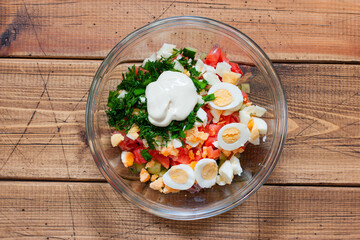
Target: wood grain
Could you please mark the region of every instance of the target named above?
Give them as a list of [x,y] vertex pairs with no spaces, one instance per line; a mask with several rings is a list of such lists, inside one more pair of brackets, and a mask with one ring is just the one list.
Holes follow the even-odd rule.
[[128,34],[146,24],[165,17],[185,15],[194,15],[213,18],[226,23],[240,30],[249,36],[262,47],[272,60],[281,61],[316,61],[320,60],[333,61],[360,61],[360,36],[358,32],[360,25],[360,2],[351,0],[334,0],[330,2],[321,0],[289,1],[265,1],[261,0],[249,1],[224,0],[202,1],[147,1],[143,0],[133,1],[128,0],[122,1],[106,0],[102,1],[88,0],[60,1],[52,0],[32,0],[26,1],[17,0],[13,1],[1,1],[0,6],[0,56],[62,58],[103,58],[113,46]]
[[[95,165],[87,145],[84,121],[85,105],[88,89],[100,61],[52,60],[32,60],[0,59],[0,80],[2,84],[0,91],[0,178],[5,179],[42,179],[103,180]],[[360,185],[360,180],[358,160],[360,156],[359,148],[360,142],[360,65],[276,64],[286,92],[289,106],[289,125],[287,142],[279,162],[267,183],[276,184],[295,184]]]
[[360,188],[294,187],[263,186],[260,190],[241,205],[219,216],[207,219],[194,221],[176,221],[159,218],[144,212],[125,200],[106,183],[68,183],[0,182],[0,201],[1,205],[0,220],[0,235],[15,239],[186,239],[331,239],[354,239],[359,236],[360,208],[358,201],[360,194]]

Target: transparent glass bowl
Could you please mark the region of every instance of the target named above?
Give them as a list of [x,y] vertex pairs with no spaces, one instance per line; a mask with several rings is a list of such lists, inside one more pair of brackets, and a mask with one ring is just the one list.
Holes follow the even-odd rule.
[[[287,125],[287,105],[283,89],[274,67],[264,52],[248,37],[236,29],[223,23],[210,19],[198,17],[185,16],[168,18],[151,23],[130,34],[121,41],[112,49],[99,68],[95,76],[90,89],[86,110],[86,127],[89,146],[97,166],[108,182],[124,197],[145,211],[165,218],[181,220],[190,220],[210,217],[224,212],[240,204],[255,192],[266,180],[275,166],[282,150],[286,135]],[[244,73],[243,79],[250,83],[251,89],[249,96],[250,100],[255,104],[265,107],[267,112],[264,118],[268,125],[268,132],[265,141],[258,146],[248,144],[240,159],[243,170],[241,177],[236,177],[231,185],[213,187],[193,194],[186,191],[166,195],[148,188],[148,184],[139,182],[138,175],[123,167],[120,158],[121,149],[111,147],[110,138],[113,129],[109,128],[105,112],[109,90],[114,90],[121,81],[122,73],[126,72],[128,66],[135,64],[140,65],[142,61],[160,48],[165,43],[175,44],[179,48],[190,46],[207,53],[215,43],[219,44],[230,60],[239,63]]]

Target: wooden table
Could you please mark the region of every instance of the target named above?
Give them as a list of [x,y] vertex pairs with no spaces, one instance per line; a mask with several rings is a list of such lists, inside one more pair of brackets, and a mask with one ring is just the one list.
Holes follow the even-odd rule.
[[[0,117],[0,237],[10,239],[218,239],[360,239],[360,4],[358,0],[314,0],[292,1],[288,0],[196,1],[175,1],[53,0],[0,0]],[[89,87],[95,72],[104,57],[113,46],[130,32],[157,19],[177,15],[196,15],[214,18],[229,24],[244,32],[259,44],[274,62],[286,91],[289,108],[289,125],[287,142],[278,165],[265,185],[242,205],[220,216],[192,222],[179,222],[159,218],[138,209],[118,195],[103,178],[95,165],[87,145],[84,123],[85,105]]]

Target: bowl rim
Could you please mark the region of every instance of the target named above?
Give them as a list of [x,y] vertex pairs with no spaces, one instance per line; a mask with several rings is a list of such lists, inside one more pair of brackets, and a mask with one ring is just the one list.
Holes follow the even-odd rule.
[[[248,36],[237,29],[225,23],[213,19],[196,16],[175,16],[154,21],[132,32],[115,45],[105,58],[99,67],[95,75],[91,84],[87,100],[85,116],[86,133],[88,144],[95,162],[101,173],[110,185],[122,196],[141,209],[161,217],[176,220],[193,220],[211,217],[227,211],[239,205],[247,199],[259,189],[263,185],[270,175],[275,167],[280,157],[286,139],[288,119],[288,114],[286,97],[284,89],[279,77],[271,61],[262,49]],[[249,191],[239,199],[238,198],[227,205],[199,213],[189,212],[191,214],[176,214],[169,211],[161,211],[161,208],[153,208],[140,203],[126,192],[119,188],[108,175],[108,169],[105,169],[106,162],[102,161],[95,150],[93,139],[94,131],[94,117],[92,113],[95,106],[95,102],[99,83],[102,78],[101,75],[106,69],[115,54],[121,47],[125,46],[135,37],[146,31],[155,27],[173,22],[179,22],[179,21],[204,23],[214,25],[218,27],[224,28],[239,37],[246,40],[252,50],[255,50],[260,59],[265,62],[264,66],[268,66],[267,72],[271,73],[277,85],[277,94],[281,99],[277,102],[280,106],[274,105],[274,112],[276,112],[276,108],[280,107],[283,118],[277,117],[277,125],[284,126],[278,130],[281,130],[278,146],[274,153],[273,161],[263,173],[263,177],[257,182],[251,180],[246,184]],[[276,131],[274,131],[274,139],[275,137]]]

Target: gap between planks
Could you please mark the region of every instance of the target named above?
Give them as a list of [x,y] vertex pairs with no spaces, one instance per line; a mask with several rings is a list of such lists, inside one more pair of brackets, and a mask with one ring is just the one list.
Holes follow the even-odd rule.
[[[0,178],[0,183],[3,182],[31,182],[52,183],[104,183],[108,183],[105,179],[99,180],[101,179],[81,179],[77,178],[63,179],[52,179],[46,178],[42,179],[24,178]],[[360,184],[323,184],[301,183],[302,184],[294,183],[269,183],[271,184],[264,183],[263,186],[284,187],[311,187],[332,188],[360,188]]]
[[[48,56],[40,57],[42,56],[37,57],[17,56],[6,56],[4,57],[0,57],[0,59],[14,59],[27,61],[32,60],[58,60],[67,61],[67,60],[71,61],[75,60],[84,61],[90,60],[88,61],[102,61],[106,58],[102,57],[58,57]],[[360,65],[360,60],[358,61],[352,61],[324,60],[288,60],[278,59],[269,60],[276,65],[276,63],[283,64],[337,64],[356,65]],[[125,63],[142,63],[142,61],[130,61],[128,62],[122,62]]]

